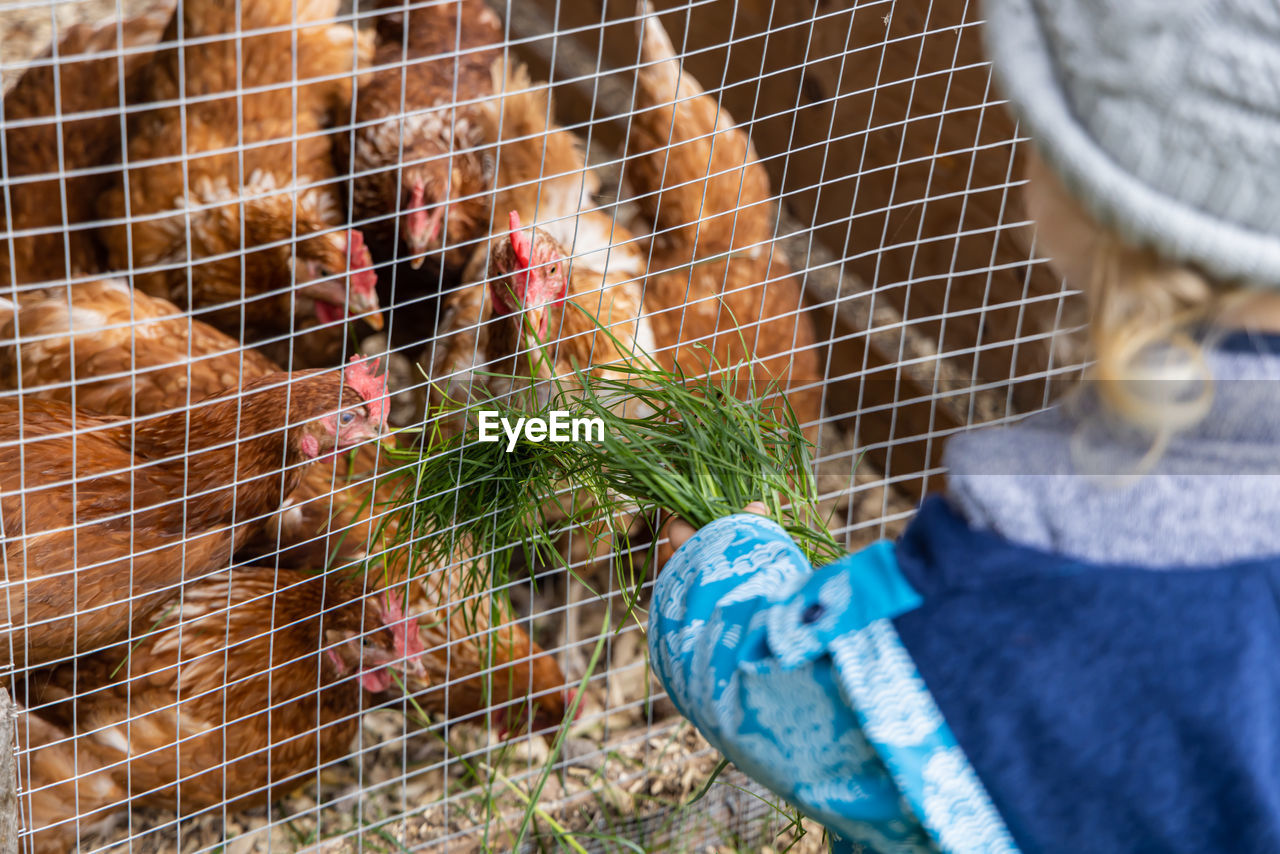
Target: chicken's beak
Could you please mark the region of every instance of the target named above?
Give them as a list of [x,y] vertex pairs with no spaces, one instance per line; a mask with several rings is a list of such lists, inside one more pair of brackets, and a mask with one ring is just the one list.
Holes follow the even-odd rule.
[[387,438],[375,425],[370,425],[366,428],[362,426],[360,429],[354,430],[344,435],[342,445],[343,450],[349,448],[372,441],[384,442]]
[[546,307],[528,308],[525,314],[525,320],[527,324],[527,328],[535,332],[540,343],[545,343],[547,327]]
[[429,684],[426,668],[421,659],[421,655],[411,655],[406,658],[402,664],[403,671],[407,677],[424,683]]
[[406,244],[413,256],[410,263],[412,269],[420,269],[425,261],[425,254],[435,243],[440,232],[445,210],[445,205],[439,205],[429,213],[421,210],[411,212],[405,215],[404,234]]
[[[384,324],[376,291],[372,290],[360,290],[353,286],[348,293],[347,281],[341,279],[331,279],[304,284],[298,291],[320,304],[332,307],[332,311],[317,313],[323,321],[353,315],[363,315],[363,319],[375,330],[382,331]],[[345,304],[346,312],[341,311]]]
[[424,265],[426,256],[426,246],[415,246],[411,244],[410,247],[411,254],[415,255],[410,262],[411,269],[418,270]]
[[363,315],[362,319],[376,331],[381,331],[384,327],[384,321],[376,291],[372,290],[362,291],[353,287],[347,303],[350,314]]
[[408,693],[415,695],[428,691],[433,687],[432,681],[420,658],[415,656],[399,663],[405,688]]

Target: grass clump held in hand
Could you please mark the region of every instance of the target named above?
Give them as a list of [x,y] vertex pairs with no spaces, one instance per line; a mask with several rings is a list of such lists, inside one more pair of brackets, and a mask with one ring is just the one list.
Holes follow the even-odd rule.
[[602,442],[574,446],[572,453],[578,479],[591,486],[602,509],[625,502],[645,512],[670,511],[698,527],[741,510],[752,501],[762,501],[813,562],[828,562],[845,554],[844,546],[832,536],[819,516],[809,443],[776,382],[758,389],[746,365],[721,368],[708,353],[709,371],[696,378],[637,364],[610,366],[611,377],[592,376],[580,371],[576,388],[561,388],[559,406],[578,410],[575,414],[600,418],[606,425]]
[[[426,429],[416,448],[394,451],[398,494],[390,514],[390,538],[414,549],[413,564],[431,567],[457,560],[460,554],[487,553],[485,562],[467,561],[465,589],[452,595],[506,587],[514,556],[522,552],[528,566],[563,561],[553,536],[567,524],[603,529],[600,523],[669,511],[700,527],[761,500],[814,564],[825,563],[845,555],[845,546],[829,532],[818,512],[810,445],[776,381],[758,386],[748,365],[720,366],[704,348],[706,372],[693,377],[656,367],[654,360],[641,358],[555,377],[542,358],[533,375],[544,394],[528,394],[528,377],[499,376],[497,385],[521,388],[511,401],[474,388],[466,414],[490,409],[510,419],[567,411],[574,417],[600,418],[605,428],[599,442],[519,442],[508,452],[508,442],[481,442],[475,421],[452,437]],[[538,819],[550,819],[538,806],[538,796],[565,739],[562,729],[527,804],[518,837],[524,839]],[[605,624],[580,689],[586,690],[613,620],[607,610]],[[613,531],[620,576],[632,552],[624,531]],[[631,605],[637,604],[644,574],[619,585]],[[562,827],[552,824],[558,842],[576,848]]]
[[[552,411],[567,411],[574,417],[597,418],[604,424],[603,438],[593,442],[519,442],[509,451],[507,442],[482,442],[473,419],[461,433],[446,438],[433,430],[417,448],[393,452],[404,465],[395,506],[393,543],[410,543],[417,564],[440,566],[464,552],[489,554],[486,578],[469,577],[469,586],[476,590],[504,586],[518,548],[529,566],[561,561],[551,526],[588,525],[605,531],[617,520],[669,511],[700,527],[760,500],[814,563],[828,562],[845,554],[844,545],[833,537],[819,516],[810,445],[776,381],[759,387],[747,363],[724,367],[703,347],[704,373],[690,378],[678,368],[668,372],[646,357],[607,365],[607,372],[594,373],[580,367],[566,375],[537,381],[543,394],[515,394],[522,407],[492,396],[473,396],[467,414],[489,409],[506,418],[548,417]],[[623,531],[612,531],[619,556],[632,552]],[[505,385],[518,385],[522,378],[500,376]]]

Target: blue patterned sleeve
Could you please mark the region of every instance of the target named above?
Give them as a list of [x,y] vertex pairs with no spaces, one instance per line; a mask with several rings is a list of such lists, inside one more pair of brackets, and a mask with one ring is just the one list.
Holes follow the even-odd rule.
[[[824,624],[849,610],[850,585],[839,581],[851,571],[845,560],[816,572],[781,526],[764,517],[741,514],[720,519],[697,532],[665,565],[655,587],[649,639],[654,667],[676,707],[736,766],[793,803],[837,836],[836,849],[902,853],[939,850],[907,806],[886,766],[868,740],[841,686],[831,658],[807,647],[823,644]],[[875,572],[889,544],[880,544],[850,558],[865,572]]]

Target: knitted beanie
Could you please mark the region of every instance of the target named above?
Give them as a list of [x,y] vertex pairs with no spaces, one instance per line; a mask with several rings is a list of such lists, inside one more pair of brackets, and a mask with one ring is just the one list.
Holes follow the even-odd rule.
[[1266,0],[985,0],[987,44],[1004,94],[1045,161],[1098,220],[1137,244],[1152,247],[1163,256],[1195,264],[1216,277],[1280,289],[1280,4]]

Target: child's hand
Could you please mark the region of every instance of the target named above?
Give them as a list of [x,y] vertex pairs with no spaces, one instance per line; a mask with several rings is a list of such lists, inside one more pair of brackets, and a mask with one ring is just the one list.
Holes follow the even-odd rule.
[[[662,566],[696,531],[690,524],[678,516],[669,515],[659,532],[659,538],[666,538],[670,541],[659,546],[658,565]],[[742,512],[752,513],[764,516],[768,516],[768,509],[764,503],[756,501],[751,503],[744,507]]]

